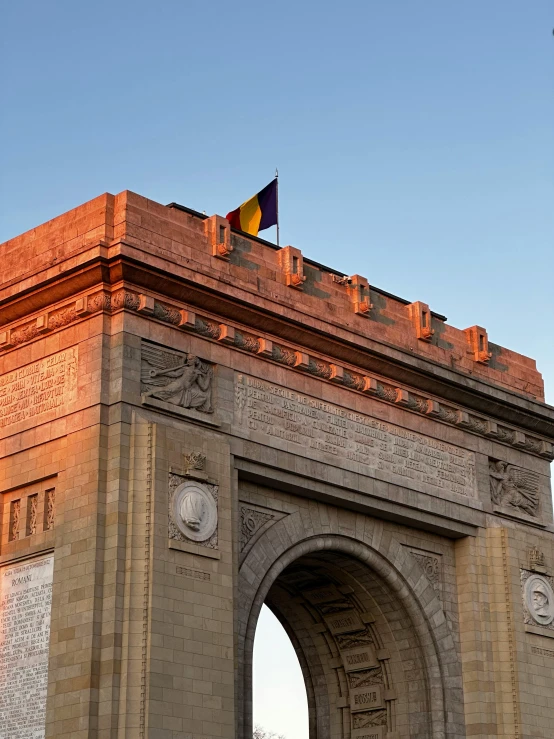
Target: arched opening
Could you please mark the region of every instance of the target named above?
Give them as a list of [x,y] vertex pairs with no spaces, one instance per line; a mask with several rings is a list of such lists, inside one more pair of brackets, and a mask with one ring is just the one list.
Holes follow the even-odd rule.
[[[277,554],[272,543],[254,555],[257,562],[264,560],[265,565],[254,580],[243,580],[243,635],[242,668],[243,701],[240,739],[252,737],[252,649],[257,620],[263,603],[267,604],[285,629],[295,649],[303,673],[309,707],[309,739],[386,739],[389,735],[402,739],[443,739],[456,730],[449,720],[444,701],[450,699],[444,680],[447,673],[450,683],[457,670],[456,659],[442,609],[430,584],[416,562],[397,547],[395,564],[364,543],[341,536],[313,536]],[[450,663],[446,671],[440,664],[443,658]],[[453,708],[460,710],[453,692]],[[244,573],[250,571],[246,557]]]
[[267,606],[263,606],[257,624],[254,645],[253,672],[253,708],[254,726],[259,726],[286,739],[309,739],[308,708],[304,679],[295,648],[280,622]]

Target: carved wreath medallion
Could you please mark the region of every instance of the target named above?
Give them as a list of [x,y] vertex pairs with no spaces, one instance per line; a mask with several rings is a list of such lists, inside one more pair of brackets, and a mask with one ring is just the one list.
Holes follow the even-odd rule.
[[197,543],[212,548],[217,548],[217,527],[218,521],[217,498],[217,486],[205,484],[192,480],[183,481],[179,475],[171,475],[170,486],[171,491],[169,513],[169,538]]

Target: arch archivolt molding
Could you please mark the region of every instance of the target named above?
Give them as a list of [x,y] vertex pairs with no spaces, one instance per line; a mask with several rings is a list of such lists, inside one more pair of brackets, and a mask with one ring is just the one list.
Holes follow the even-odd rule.
[[310,719],[310,739],[386,739],[416,737],[447,739],[464,736],[461,669],[455,643],[436,592],[417,559],[379,521],[359,514],[355,529],[342,527],[337,516],[328,515],[329,507],[311,502],[307,508],[279,519],[258,536],[240,565],[238,631],[238,738],[252,737],[252,662],[255,630],[261,608],[265,601],[284,625],[298,654],[307,690]]

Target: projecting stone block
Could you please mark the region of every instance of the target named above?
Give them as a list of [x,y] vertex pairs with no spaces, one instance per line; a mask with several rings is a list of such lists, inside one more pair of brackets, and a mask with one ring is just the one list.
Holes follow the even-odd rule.
[[354,672],[375,667],[377,667],[379,663],[373,645],[368,645],[366,646],[356,647],[351,649],[342,651],[341,655],[346,673],[347,672]]
[[381,685],[371,685],[366,687],[350,688],[350,707],[352,712],[367,711],[382,708],[384,707],[383,689]]
[[353,609],[348,609],[325,617],[324,619],[331,633],[336,635],[364,630],[364,625],[357,611]]

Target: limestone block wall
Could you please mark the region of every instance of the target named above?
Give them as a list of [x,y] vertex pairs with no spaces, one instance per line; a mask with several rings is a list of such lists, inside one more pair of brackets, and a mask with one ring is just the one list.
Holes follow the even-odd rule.
[[[292,247],[279,251],[264,241],[229,232],[224,220],[161,205],[129,192],[101,197],[1,246],[6,266],[0,285],[0,568],[54,555],[45,736],[78,739],[251,739],[251,654],[257,616],[264,598],[282,620],[299,654],[309,696],[313,739],[360,739],[369,727],[372,739],[550,738],[554,717],[554,631],[547,617],[554,562],[550,461],[554,455],[554,410],[542,404],[542,381],[532,360],[490,343],[481,326],[458,331],[422,303],[409,304],[372,286],[370,274],[349,279],[306,258]],[[344,654],[361,646],[368,651],[363,669],[350,669]]]

